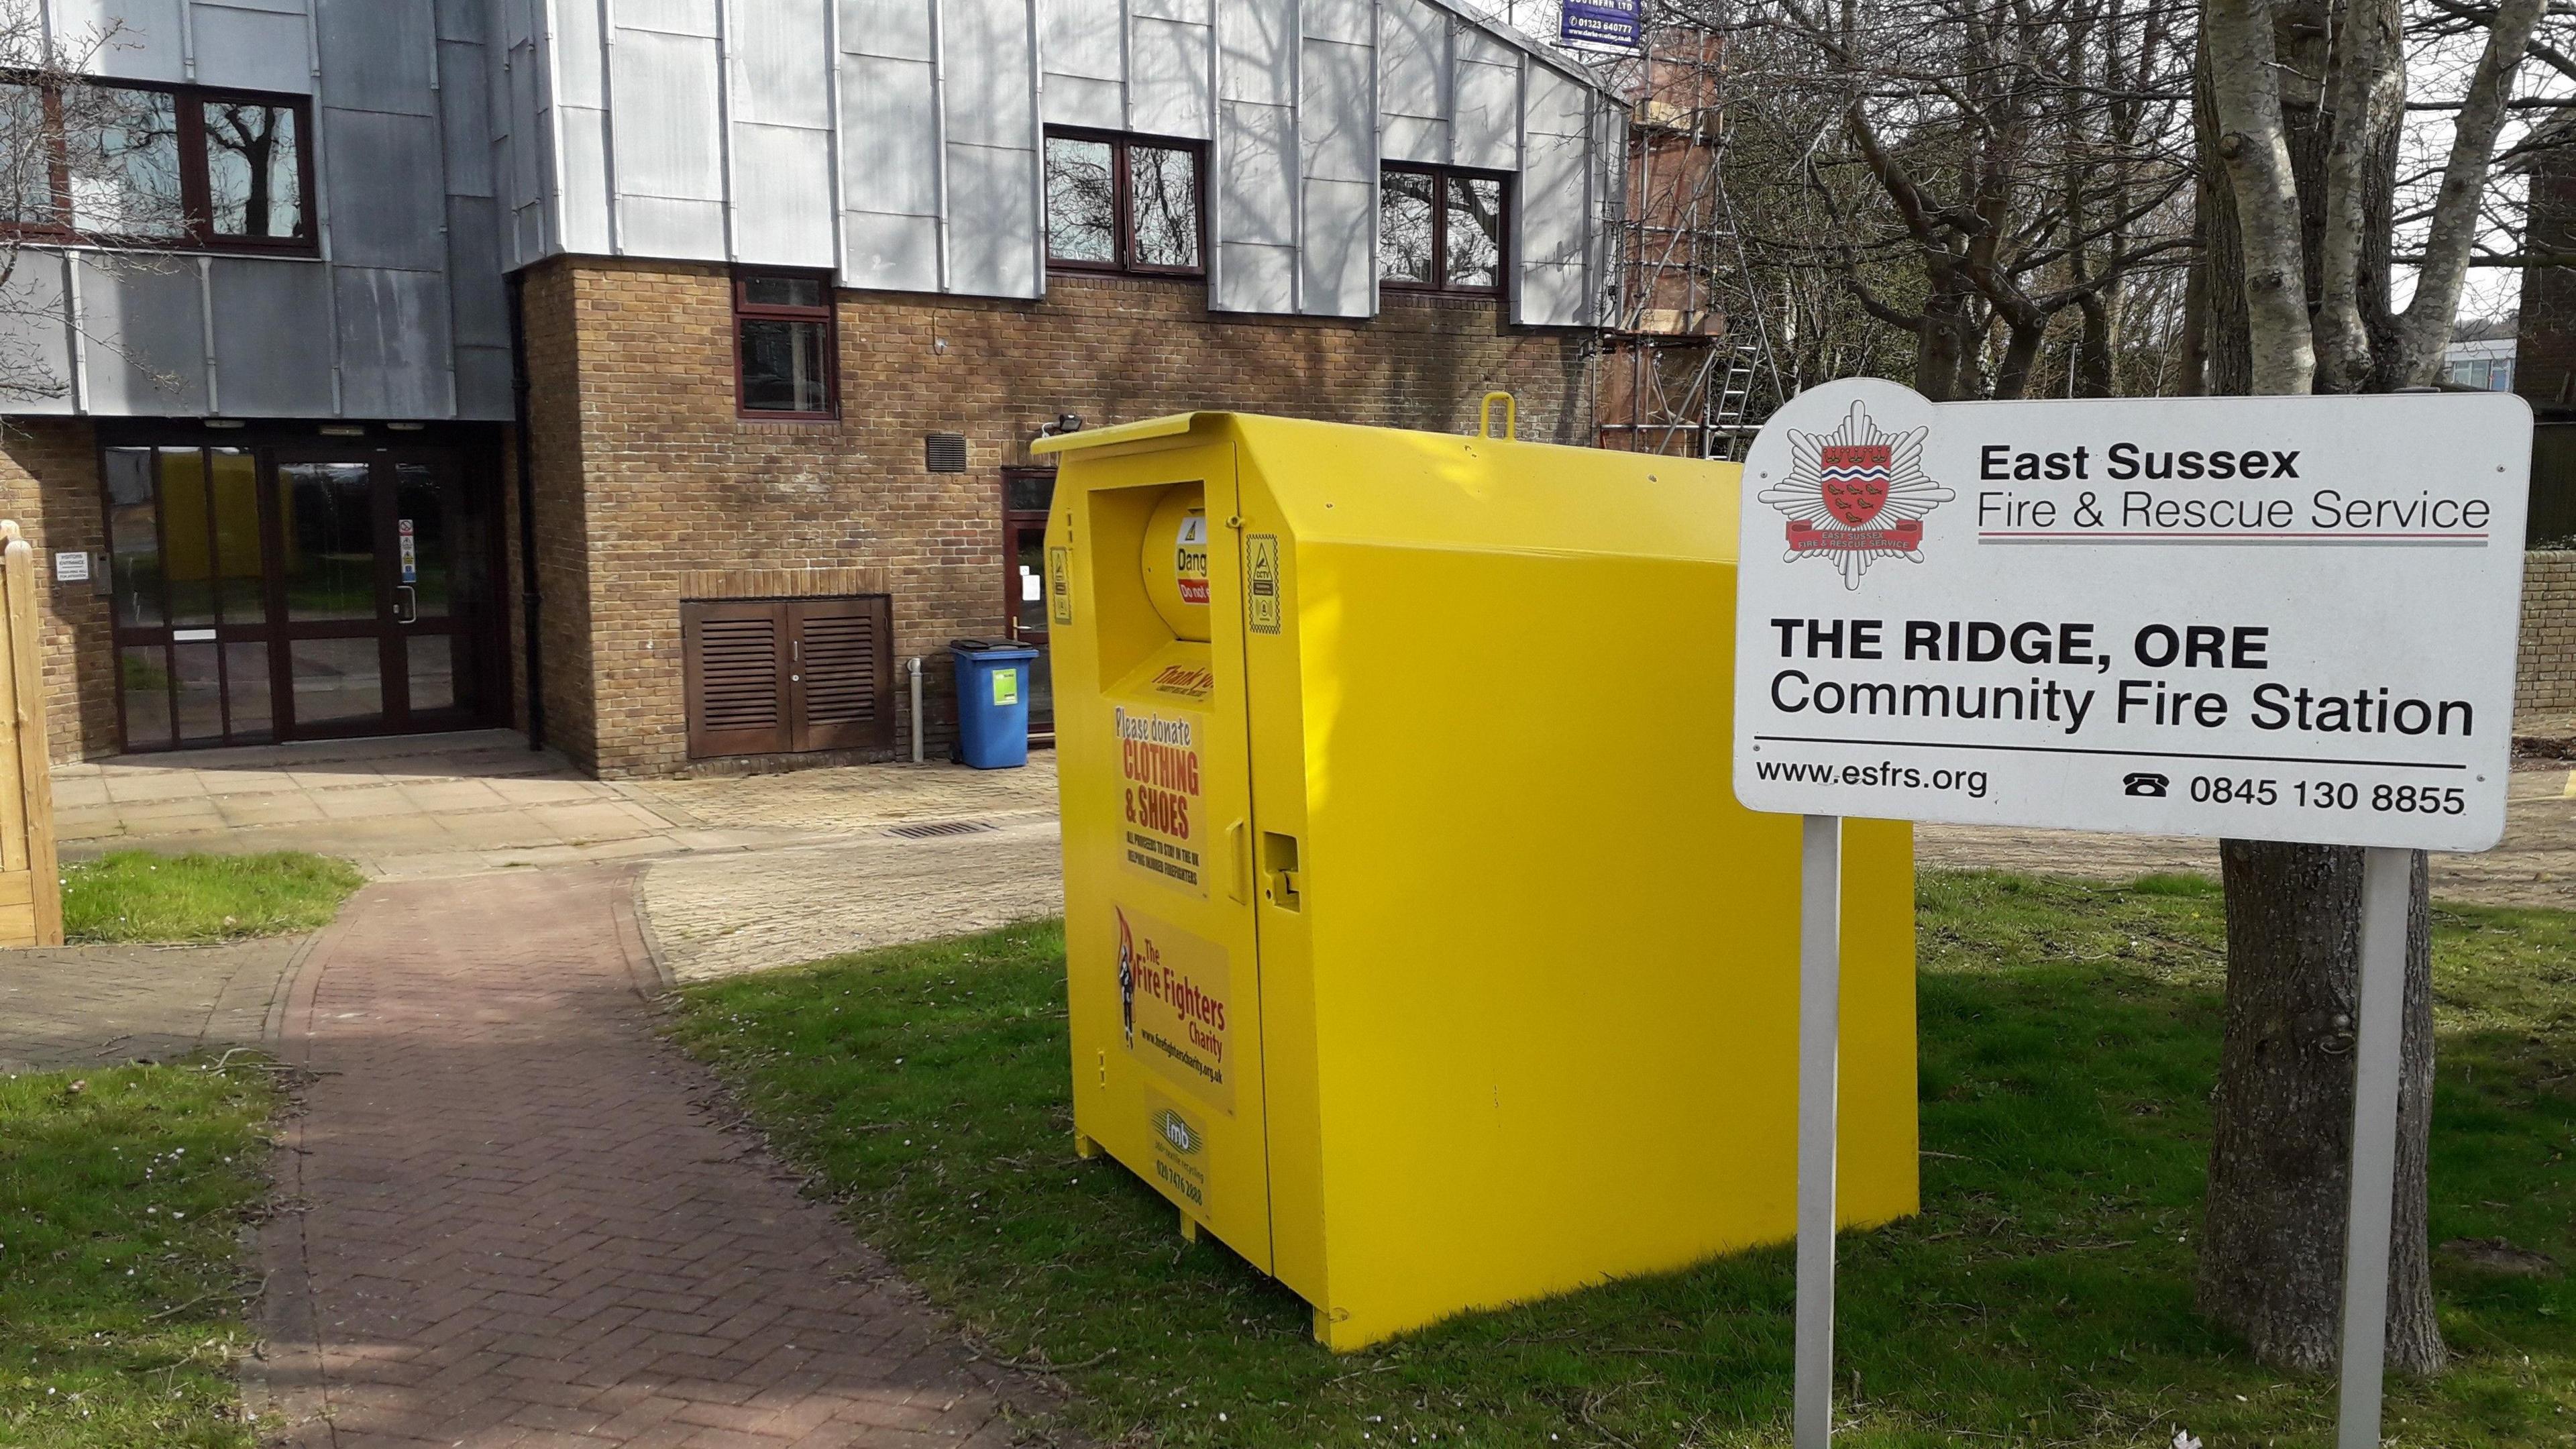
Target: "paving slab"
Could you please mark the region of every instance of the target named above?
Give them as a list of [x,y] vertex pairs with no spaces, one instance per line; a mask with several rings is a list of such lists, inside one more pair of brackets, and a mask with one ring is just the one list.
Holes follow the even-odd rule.
[[0,951],[0,1071],[67,1069],[141,1059],[164,1060],[195,1052],[261,1044],[271,1010],[283,1008],[284,982],[312,937],[308,934],[199,947],[89,945]]
[[676,980],[697,981],[809,961],[837,954],[996,928],[1014,921],[1062,914],[1059,830],[1051,814],[998,819],[990,831],[908,840],[879,831],[826,844],[721,856],[672,858],[653,862],[642,879],[641,911],[659,958]]
[[611,868],[375,884],[358,894],[299,970],[275,1044],[281,1058],[316,1072],[287,1126],[278,1169],[283,1210],[265,1226],[264,1345],[246,1367],[249,1397],[273,1443],[288,1449],[497,1449],[543,1443],[618,1446],[999,1446],[1032,1441],[1060,1401],[1050,1384],[974,1357],[947,1323],[743,1132],[727,1128],[713,1077],[658,1037],[645,994],[661,987],[632,918],[631,871]]

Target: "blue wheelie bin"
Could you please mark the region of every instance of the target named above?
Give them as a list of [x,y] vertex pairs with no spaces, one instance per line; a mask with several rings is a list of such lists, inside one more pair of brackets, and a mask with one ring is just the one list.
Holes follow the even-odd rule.
[[1037,658],[1037,651],[1014,642],[970,638],[951,640],[960,706],[959,759],[978,769],[1019,768],[1027,763],[1029,663]]

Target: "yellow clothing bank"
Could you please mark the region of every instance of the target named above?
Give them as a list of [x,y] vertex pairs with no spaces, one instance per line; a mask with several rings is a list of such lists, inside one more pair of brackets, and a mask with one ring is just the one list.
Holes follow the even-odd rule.
[[[1692,460],[1203,412],[1062,436],[1046,558],[1062,801],[1075,1132],[1161,1190],[1182,1216],[1314,1304],[1318,1338],[1350,1350],[1453,1314],[1686,1264],[1794,1235],[1799,821],[1741,810],[1727,778],[1738,467]],[[1845,1224],[1881,1223],[1917,1209],[1912,861],[1907,825],[1856,821],[1846,833],[1840,1206]]]

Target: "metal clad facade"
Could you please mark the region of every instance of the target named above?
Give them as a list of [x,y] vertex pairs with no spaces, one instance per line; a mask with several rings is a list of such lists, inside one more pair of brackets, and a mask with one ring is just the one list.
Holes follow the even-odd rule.
[[1620,115],[1571,71],[1442,0],[49,0],[58,29],[116,29],[93,68],[111,77],[311,95],[319,256],[175,256],[131,266],[85,257],[24,269],[13,285],[42,292],[61,324],[28,321],[23,346],[60,361],[61,394],[7,400],[8,412],[499,420],[511,415],[506,273],[562,253],[825,268],[851,288],[1033,299],[1045,291],[1043,127],[1075,126],[1204,142],[1211,310],[1360,318],[1377,310],[1377,191],[1382,162],[1453,165],[1514,174],[1511,317],[1536,326],[1590,324],[1602,274],[1601,217],[1619,180]]

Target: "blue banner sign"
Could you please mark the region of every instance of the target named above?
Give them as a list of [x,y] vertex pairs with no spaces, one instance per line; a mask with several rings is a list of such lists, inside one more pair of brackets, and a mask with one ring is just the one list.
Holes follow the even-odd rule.
[[1641,45],[1643,0],[1563,0],[1560,12],[1559,41],[1564,45],[1635,50]]

